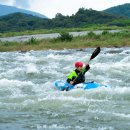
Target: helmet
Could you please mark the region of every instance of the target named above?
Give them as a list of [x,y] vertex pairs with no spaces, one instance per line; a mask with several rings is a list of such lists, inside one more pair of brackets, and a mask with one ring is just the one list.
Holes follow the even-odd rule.
[[83,63],[79,61],[75,63],[75,67],[77,68],[78,67],[83,67]]

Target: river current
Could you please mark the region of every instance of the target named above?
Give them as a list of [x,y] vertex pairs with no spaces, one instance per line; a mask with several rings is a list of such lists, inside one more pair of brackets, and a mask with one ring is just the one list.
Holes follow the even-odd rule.
[[86,74],[86,81],[95,81],[99,83],[108,85],[108,88],[100,88],[92,90],[87,90],[75,89],[71,91],[59,91],[53,86],[53,82],[58,79],[66,79],[69,72],[74,69],[74,63],[77,61],[87,62],[95,48],[84,49],[74,50],[64,50],[32,51],[24,53],[18,52],[1,52],[0,55],[0,130],[129,130],[130,128],[130,47],[125,47],[123,48],[101,48],[100,54],[94,59],[90,63],[91,68]]

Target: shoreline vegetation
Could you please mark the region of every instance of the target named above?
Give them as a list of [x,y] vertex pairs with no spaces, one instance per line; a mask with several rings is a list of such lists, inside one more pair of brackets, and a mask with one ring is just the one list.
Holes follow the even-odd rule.
[[23,42],[4,42],[0,41],[0,52],[15,51],[19,51],[24,52],[32,50],[36,51],[37,50],[48,50],[50,49],[55,50],[72,49],[80,49],[92,47],[98,47],[96,46],[105,47],[126,47],[130,46],[130,31],[127,29],[126,29],[119,32],[114,33],[110,33],[110,32],[106,30],[104,31],[100,34],[96,34],[92,32],[89,32],[87,35],[74,37],[68,33],[68,31],[65,32],[61,32],[59,37],[51,39],[45,39],[39,40],[35,38],[32,37],[29,41]]
[[109,30],[107,31],[112,30],[128,30],[129,28],[129,26],[124,27],[120,27],[114,26],[110,27],[105,25],[99,25],[101,24],[97,25],[97,24],[95,25],[91,25],[86,28],[85,27],[83,28],[64,28],[48,29],[30,30],[15,32],[8,32],[0,33],[0,38],[8,37],[19,36],[28,35],[43,34],[57,33],[61,33],[66,32],[66,33],[73,32],[90,31],[99,30],[107,30],[105,31]]

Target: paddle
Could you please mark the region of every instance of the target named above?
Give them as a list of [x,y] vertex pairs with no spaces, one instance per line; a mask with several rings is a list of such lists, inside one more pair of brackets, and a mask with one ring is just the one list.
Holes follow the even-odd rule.
[[[93,59],[99,54],[101,49],[99,48],[101,47],[97,47],[92,54],[88,62],[88,63]],[[77,77],[72,81],[75,82],[78,77]],[[69,85],[66,89],[67,92],[69,89]],[[81,72],[80,71],[80,73],[81,73]],[[79,73],[79,75],[80,75],[80,74]]]
[[89,60],[89,62],[97,56],[100,52],[100,47],[97,47],[92,54]]

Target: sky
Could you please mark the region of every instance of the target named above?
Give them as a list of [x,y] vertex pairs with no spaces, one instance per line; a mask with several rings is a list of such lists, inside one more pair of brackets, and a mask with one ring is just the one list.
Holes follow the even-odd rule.
[[40,13],[48,17],[49,18],[54,18],[57,13],[61,13],[63,15],[67,16],[67,15],[71,16],[71,15],[76,13],[77,12],[79,8],[83,8],[88,9],[92,8],[94,10],[101,11],[114,6],[121,5],[126,3],[130,3],[130,0],[0,0],[0,4],[6,5],[13,6],[24,9]]

